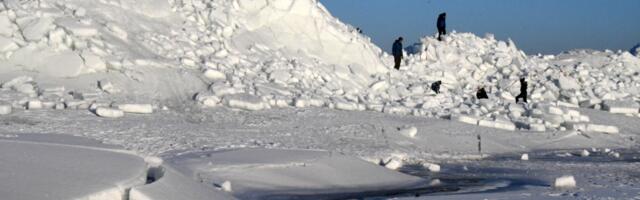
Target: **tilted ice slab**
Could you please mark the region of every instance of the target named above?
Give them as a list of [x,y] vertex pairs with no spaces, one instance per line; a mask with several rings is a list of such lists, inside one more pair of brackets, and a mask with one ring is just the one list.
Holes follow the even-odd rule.
[[389,170],[383,167],[355,158],[342,155],[334,155],[328,152],[320,151],[289,150],[251,149],[237,150],[188,154],[168,159],[167,164],[182,172],[201,179],[205,183],[219,186],[241,199],[257,199],[271,197],[304,196],[330,196],[340,197],[340,195],[364,192],[388,192],[424,186],[425,180]]
[[146,164],[142,158],[122,151],[76,145],[72,145],[4,139],[0,139],[0,177],[4,177],[0,182],[0,193],[3,199],[39,199],[43,200],[50,199],[54,200],[63,199],[125,199],[129,188],[138,185],[142,185],[146,183],[147,168]]

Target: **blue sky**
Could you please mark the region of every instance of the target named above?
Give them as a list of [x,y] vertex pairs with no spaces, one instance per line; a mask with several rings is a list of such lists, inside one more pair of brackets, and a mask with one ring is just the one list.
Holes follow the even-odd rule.
[[447,12],[447,29],[462,32],[472,32],[484,37],[485,33],[492,33],[499,39],[513,38],[519,48],[530,54],[542,53],[549,54],[554,54],[573,49],[587,48],[600,50],[609,49],[617,50],[619,49],[628,50],[640,41],[640,0],[319,0],[333,15],[354,26],[362,28],[365,34],[371,37],[374,42],[386,51],[390,51],[393,40],[399,36],[405,36],[405,46],[417,42],[420,37],[434,34],[436,30],[435,23],[438,13]]

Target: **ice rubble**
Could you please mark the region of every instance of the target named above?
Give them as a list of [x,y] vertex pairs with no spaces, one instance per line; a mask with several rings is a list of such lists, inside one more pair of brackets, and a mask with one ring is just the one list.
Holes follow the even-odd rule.
[[[59,77],[75,77],[94,72],[119,72],[139,82],[138,73],[152,73],[145,67],[162,67],[200,71],[204,82],[209,85],[208,90],[194,95],[194,100],[205,107],[223,106],[251,111],[283,107],[323,107],[351,111],[372,111],[396,114],[438,117],[497,129],[542,131],[571,129],[575,130],[616,133],[617,127],[589,124],[589,118],[579,112],[578,107],[601,109],[614,113],[638,116],[639,73],[640,59],[627,52],[609,52],[575,51],[555,56],[527,56],[510,41],[498,41],[490,35],[483,38],[467,33],[452,33],[442,42],[426,36],[420,43],[410,47],[401,72],[389,70],[390,58],[366,38],[331,16],[317,0],[146,0],[128,1],[106,0],[91,2],[78,0],[34,1],[7,0],[0,4],[0,57],[2,68],[35,71],[46,76]],[[97,80],[97,91],[67,91],[65,87],[41,88],[32,77],[19,77],[2,84],[3,91],[12,93],[19,98],[1,100],[15,108],[50,109],[111,109],[113,116],[120,116],[119,112],[152,113],[155,105],[120,106],[108,98],[131,88],[116,86],[108,80]],[[516,80],[522,76],[528,76],[530,105],[514,104],[519,85]],[[491,93],[491,101],[473,99],[476,89],[484,85]],[[443,81],[442,94],[436,94],[428,87],[437,80]]]
[[[421,43],[409,48],[414,51],[407,57],[403,71],[386,74],[373,74],[374,81],[369,82],[366,89],[346,91],[323,87],[305,88],[282,80],[309,80],[314,78],[303,74],[296,74],[276,72],[268,74],[265,81],[253,79],[253,86],[237,87],[232,82],[219,79],[211,85],[210,90],[197,95],[196,100],[206,106],[225,105],[234,108],[249,110],[265,109],[274,107],[293,106],[297,107],[322,106],[342,110],[366,110],[397,114],[409,114],[445,118],[481,126],[509,130],[523,129],[534,131],[559,130],[575,130],[591,132],[618,133],[617,127],[589,124],[590,119],[578,111],[579,107],[601,108],[614,113],[623,113],[638,116],[637,93],[634,88],[639,84],[634,75],[640,62],[636,57],[629,57],[628,53],[596,52],[573,55],[580,56],[594,55],[605,61],[597,62],[586,59],[585,63],[568,59],[569,55],[528,57],[522,51],[518,50],[513,42],[496,41],[491,35],[482,38],[466,33],[452,33],[443,43],[427,36]],[[516,104],[514,97],[519,93],[517,80],[521,77],[528,77],[530,104]],[[492,100],[478,100],[473,97],[476,89],[481,86],[489,88]],[[436,94],[427,86],[438,80],[443,81],[443,94]],[[616,76],[602,76],[601,68],[610,68],[613,63],[621,68],[608,70],[616,73]],[[619,89],[595,80],[602,80],[618,83]],[[233,105],[221,100],[226,98],[238,99]],[[249,74],[259,74],[264,72],[257,70]],[[233,98],[242,93],[241,98]]]
[[[0,39],[2,70],[20,70],[37,72],[44,76],[68,78],[94,72],[121,72],[140,82],[136,73],[153,73],[143,68],[147,66],[202,70],[205,77],[219,87],[227,86],[234,89],[224,88],[231,95],[259,89],[261,94],[282,93],[305,97],[309,102],[299,101],[299,105],[318,105],[313,96],[306,97],[309,88],[322,88],[326,91],[349,91],[361,89],[371,81],[370,75],[387,71],[380,56],[382,51],[348,26],[335,19],[316,0],[301,0],[249,1],[243,0],[225,1],[221,0],[211,1],[186,0],[182,1],[149,0],[129,1],[105,0],[90,2],[77,0],[65,1],[29,1],[7,0],[0,5]],[[256,101],[265,101],[261,95],[248,94],[224,97],[225,103],[247,109],[264,109],[269,107]],[[118,88],[113,88],[109,81],[100,81],[98,87],[103,91],[110,94],[118,93]],[[275,101],[280,105],[291,104],[291,100],[267,99]],[[237,96],[257,102],[249,103],[235,100]]]
[[[335,19],[316,0],[276,0],[272,1],[226,0],[205,1],[201,0],[142,0],[132,1],[102,0],[95,3],[77,0],[65,1],[27,1],[9,0],[3,2],[0,12],[0,59],[8,63],[13,68],[36,71],[49,76],[62,77],[75,77],[85,73],[138,68],[142,66],[166,67],[171,66],[194,69],[204,69],[206,77],[214,79],[224,78],[224,74],[249,78],[263,74],[245,74],[254,70],[262,71],[273,80],[303,84],[320,84],[327,80],[333,81],[340,86],[359,87],[358,82],[367,82],[371,74],[387,71],[380,58],[382,51],[348,26]],[[319,80],[287,80],[287,74],[294,74],[300,71]],[[241,80],[233,84],[248,84]]]

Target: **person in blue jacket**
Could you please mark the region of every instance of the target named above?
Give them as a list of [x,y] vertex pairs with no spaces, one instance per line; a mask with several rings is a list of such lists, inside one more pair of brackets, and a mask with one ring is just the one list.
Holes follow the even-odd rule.
[[393,43],[392,53],[394,57],[395,66],[393,67],[397,70],[399,70],[403,56],[403,47],[402,43],[403,39],[404,38],[400,37]]
[[438,17],[437,22],[438,36],[438,40],[441,41],[442,41],[442,35],[446,35],[446,13],[441,13]]

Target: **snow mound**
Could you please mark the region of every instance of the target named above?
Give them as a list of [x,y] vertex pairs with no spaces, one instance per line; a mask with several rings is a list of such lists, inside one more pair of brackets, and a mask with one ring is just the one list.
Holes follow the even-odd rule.
[[162,177],[157,181],[147,185],[138,186],[131,188],[129,200],[162,200],[185,199],[196,200],[219,199],[221,200],[226,199],[236,199],[230,195],[220,191],[217,191],[212,188],[196,182],[181,174],[171,167],[164,167],[162,173]]
[[[128,188],[145,184],[147,171],[146,163],[140,157],[120,151],[108,149],[97,148],[78,145],[0,139],[0,156],[3,160],[0,170],[0,176],[4,177],[0,184],[0,192],[4,199],[121,199],[127,195]],[[69,143],[69,137],[62,141]],[[68,158],[74,158],[71,163]],[[36,136],[42,138],[48,136]]]
[[391,192],[395,190],[420,187],[426,185],[426,180],[396,172],[353,157],[332,154],[324,151],[292,150],[264,149],[241,149],[227,151],[194,153],[166,159],[167,164],[188,175],[200,178],[202,182],[220,187],[241,199],[290,198],[302,197],[307,198],[323,198],[330,197],[339,199],[341,194],[346,194],[366,191]]

